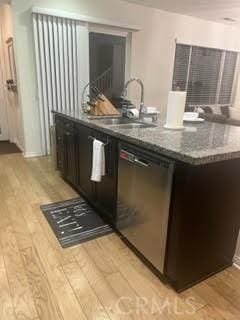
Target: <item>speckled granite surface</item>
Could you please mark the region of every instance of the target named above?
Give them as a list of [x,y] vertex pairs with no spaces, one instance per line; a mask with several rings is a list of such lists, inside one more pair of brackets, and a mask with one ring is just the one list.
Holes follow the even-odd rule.
[[227,160],[236,158],[240,158],[240,127],[221,124],[208,122],[191,124],[189,123],[185,123],[185,129],[180,131],[167,130],[163,128],[164,120],[160,119],[157,126],[153,128],[144,128],[124,129],[119,126],[112,127],[107,125],[102,124],[96,120],[92,120],[88,119],[87,115],[79,112],[67,111],[58,114],[87,126],[101,131],[107,133],[124,141],[129,142],[173,159],[194,165],[198,165]]

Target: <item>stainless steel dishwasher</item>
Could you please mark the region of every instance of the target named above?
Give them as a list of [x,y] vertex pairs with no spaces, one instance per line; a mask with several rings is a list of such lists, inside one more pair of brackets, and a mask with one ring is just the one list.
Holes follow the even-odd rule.
[[121,144],[119,154],[118,189],[117,222],[117,227],[121,234],[157,269],[163,274],[164,269],[164,265],[166,245],[170,203],[172,184],[172,179],[174,167],[174,162],[146,151],[143,152],[140,148],[133,147],[127,144]]

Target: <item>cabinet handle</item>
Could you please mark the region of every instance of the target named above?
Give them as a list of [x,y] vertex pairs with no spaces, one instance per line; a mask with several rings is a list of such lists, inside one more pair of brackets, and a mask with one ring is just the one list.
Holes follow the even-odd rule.
[[135,157],[134,162],[137,163],[137,164],[145,167],[149,167],[149,164],[145,162],[141,161],[136,158]]
[[88,140],[92,140],[92,142],[95,138],[91,136],[88,136]]
[[[88,136],[88,139],[90,140],[94,140],[97,138],[90,136]],[[109,139],[107,136],[107,142],[103,144],[105,145],[103,146],[107,146],[109,143]]]

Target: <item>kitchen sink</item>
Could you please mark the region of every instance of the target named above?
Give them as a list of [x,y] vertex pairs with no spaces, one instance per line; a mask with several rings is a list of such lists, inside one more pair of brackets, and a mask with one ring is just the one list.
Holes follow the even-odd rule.
[[156,125],[145,123],[138,122],[140,123],[135,122],[133,123],[121,124],[115,125],[111,125],[111,127],[118,127],[124,129],[142,128],[147,128],[156,127]]
[[103,119],[103,118],[95,120],[98,122],[103,123],[101,124],[112,125],[116,125],[127,124],[132,123],[132,120],[124,118],[120,118],[120,117],[118,118],[107,118]]
[[125,118],[104,118],[106,119],[100,118],[102,119],[93,119],[98,123],[99,123],[113,127],[117,127],[126,129],[137,128],[146,128],[155,127],[156,125],[143,122],[129,119]]

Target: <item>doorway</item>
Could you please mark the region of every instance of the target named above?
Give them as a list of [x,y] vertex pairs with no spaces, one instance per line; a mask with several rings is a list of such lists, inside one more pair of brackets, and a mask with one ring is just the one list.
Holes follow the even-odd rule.
[[[22,115],[20,106],[18,101],[17,84],[17,79],[15,62],[14,47],[13,30],[12,9],[10,4],[0,5],[0,141],[9,141],[17,145],[22,150],[24,149],[24,145],[22,121]],[[1,148],[5,150],[5,145],[1,144]],[[12,151],[12,144],[8,146]]]
[[[122,91],[124,86],[125,78],[126,54],[126,37],[111,34],[107,34],[95,32],[89,32],[89,45],[90,67],[90,81],[92,82],[100,77],[98,84],[99,90],[103,92],[109,99],[121,96]],[[104,75],[102,79],[100,75]]]
[[7,108],[7,98],[5,92],[4,69],[3,71],[3,69],[5,64],[4,61],[4,50],[3,46],[2,29],[1,24],[0,26],[0,141],[4,141],[9,139],[8,121]]

